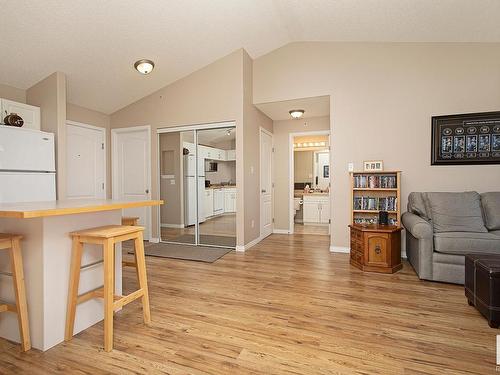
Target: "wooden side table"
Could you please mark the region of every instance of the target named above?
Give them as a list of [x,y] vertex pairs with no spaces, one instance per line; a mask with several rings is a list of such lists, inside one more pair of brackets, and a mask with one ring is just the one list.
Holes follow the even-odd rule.
[[381,225],[376,224],[368,225],[353,224],[349,225],[351,234],[350,264],[364,271],[387,273],[392,273],[396,272],[402,268],[401,257],[401,234],[402,228],[397,226]]

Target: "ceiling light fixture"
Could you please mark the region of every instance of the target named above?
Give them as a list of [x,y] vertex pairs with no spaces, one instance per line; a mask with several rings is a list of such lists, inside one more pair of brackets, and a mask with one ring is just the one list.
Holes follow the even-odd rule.
[[297,119],[301,118],[304,114],[305,111],[301,109],[293,109],[295,110],[290,110],[289,113],[293,119]]
[[134,63],[134,68],[140,73],[146,75],[150,73],[154,68],[154,62],[150,60],[146,59],[142,59],[137,61]]
[[229,136],[231,135],[231,129],[229,129],[226,131],[226,135]]

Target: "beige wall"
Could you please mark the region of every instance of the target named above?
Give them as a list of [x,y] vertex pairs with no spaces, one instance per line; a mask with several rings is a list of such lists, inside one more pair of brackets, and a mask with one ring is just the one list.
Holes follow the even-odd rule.
[[18,102],[25,103],[26,103],[26,90],[21,89],[7,85],[3,84],[0,84],[0,98],[2,98]]
[[275,229],[280,230],[290,230],[289,226],[290,188],[289,180],[290,156],[290,133],[298,133],[320,131],[329,131],[330,127],[330,119],[327,115],[326,117],[315,117],[302,120],[285,120],[273,122],[273,138],[275,151],[274,158],[274,181],[275,185],[274,196],[274,205]]
[[[152,129],[152,141],[151,145],[152,157],[152,184],[151,189],[153,198],[159,198],[158,181],[157,129],[159,128],[227,121],[235,121],[237,129],[236,134],[237,140],[242,131],[243,122],[242,105],[242,50],[238,50],[203,68],[116,112],[111,115],[111,128],[118,128],[143,125],[150,125]],[[153,237],[158,237],[158,213],[157,208],[153,208]],[[237,227],[243,228],[243,210],[237,212]],[[167,210],[171,203],[167,201],[165,206]],[[237,179],[237,183],[241,184],[242,180]]]
[[314,155],[314,151],[294,151],[294,183],[308,183],[312,185],[313,177],[313,166],[314,162],[313,159]]
[[57,199],[64,199],[66,195],[66,184],[65,167],[66,155],[65,151],[66,131],[66,78],[64,74],[60,72],[56,72],[46,78],[33,86],[26,91],[26,103],[41,107],[41,130],[54,133],[56,142],[57,193]]
[[79,106],[71,103],[67,103],[66,108],[66,114],[67,120],[78,122],[106,129],[106,148],[107,152],[106,159],[106,184],[107,188],[106,194],[108,198],[111,197],[111,163],[110,130],[110,116],[106,114]]
[[[173,173],[175,184],[171,184],[172,179],[161,178],[160,183],[161,189],[159,198],[169,203],[168,206],[165,205],[160,208],[161,218],[161,224],[173,225],[178,226],[184,224],[184,216],[183,212],[184,208],[183,189],[183,175],[182,170],[183,166],[182,161],[181,137],[179,132],[160,134],[160,152],[173,152],[173,167],[171,171]],[[163,161],[160,161],[161,167],[160,171],[163,171]]]
[[356,170],[362,169],[362,160],[383,159],[386,169],[402,170],[402,183],[403,207],[406,206],[408,193],[412,191],[425,191],[498,190],[500,185],[500,166],[430,166],[431,115],[437,115],[500,110],[500,44],[366,43],[311,43],[290,44],[254,61],[254,102],[258,103],[331,94],[332,166],[332,245],[345,248],[349,245],[347,228],[350,218],[350,202],[348,162],[354,162]]
[[[243,103],[244,143],[242,148],[244,152],[243,177],[244,184],[243,188],[245,221],[244,234],[245,244],[257,239],[260,235],[260,132],[260,127],[272,132],[273,128],[272,120],[265,115],[253,105],[253,61],[245,51],[243,51]],[[241,195],[241,188],[238,193]]]

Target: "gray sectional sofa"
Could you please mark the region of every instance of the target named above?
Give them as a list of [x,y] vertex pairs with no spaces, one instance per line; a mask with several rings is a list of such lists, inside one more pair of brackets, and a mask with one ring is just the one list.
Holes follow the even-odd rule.
[[455,193],[449,192],[430,192],[424,193],[414,192],[409,195],[407,211],[402,216],[402,223],[406,230],[406,252],[408,259],[421,279],[446,282],[460,284],[464,284],[464,256],[468,253],[500,253],[500,192],[490,192],[486,193],[468,192]]

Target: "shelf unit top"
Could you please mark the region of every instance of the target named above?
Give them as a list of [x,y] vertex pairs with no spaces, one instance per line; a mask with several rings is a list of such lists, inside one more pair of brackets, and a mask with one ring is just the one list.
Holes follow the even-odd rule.
[[351,174],[394,174],[401,173],[401,171],[359,171],[355,172],[348,172]]

